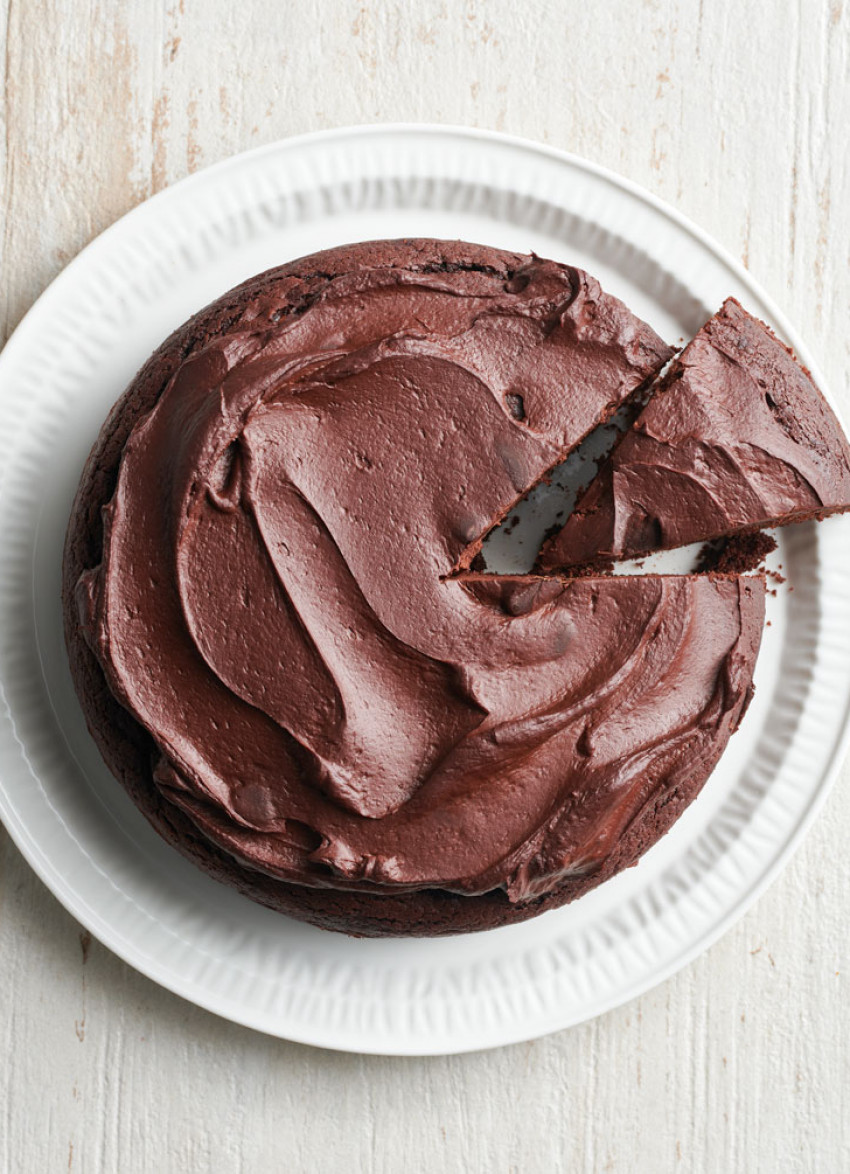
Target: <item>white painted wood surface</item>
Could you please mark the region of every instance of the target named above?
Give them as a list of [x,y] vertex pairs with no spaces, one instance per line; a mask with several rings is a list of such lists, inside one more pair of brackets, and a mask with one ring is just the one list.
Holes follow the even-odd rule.
[[[844,0],[463,0],[403,2],[308,0],[10,0],[0,19],[5,79],[0,140],[0,341],[4,341],[35,297],[81,247],[136,203],[187,173],[252,145],[319,127],[377,120],[442,121],[502,129],[561,146],[616,169],[677,205],[746,262],[805,335],[850,418],[850,5]],[[533,1043],[465,1057],[404,1060],[338,1055],[271,1040],[219,1020],[152,985],[88,937],[41,885],[0,830],[0,1168],[10,1174],[281,1171],[807,1171],[850,1171],[850,893],[846,845],[850,814],[850,772],[846,768],[822,816],[788,870],[741,923],[707,954],[657,990],[593,1023]]]

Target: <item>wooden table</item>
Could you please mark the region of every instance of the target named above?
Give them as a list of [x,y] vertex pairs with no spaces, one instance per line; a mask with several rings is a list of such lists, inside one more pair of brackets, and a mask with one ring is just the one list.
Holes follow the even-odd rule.
[[[249,147],[308,129],[375,120],[441,121],[507,130],[569,149],[636,179],[695,219],[749,266],[805,335],[850,418],[850,5],[844,0],[521,0],[385,2],[241,0],[9,0],[0,18],[5,80],[0,158],[2,225],[0,339],[5,339],[37,295],[82,246],[138,202],[187,173]],[[36,879],[4,833],[0,833],[0,1165],[10,1174],[205,1171],[487,1171],[818,1171],[850,1170],[850,980],[848,852],[850,777],[846,769],[819,821],[781,879],[724,940],[662,987],[593,1023],[536,1042],[477,1055],[416,1060],[352,1057],[284,1043],[223,1022],[155,986],[90,939]]]

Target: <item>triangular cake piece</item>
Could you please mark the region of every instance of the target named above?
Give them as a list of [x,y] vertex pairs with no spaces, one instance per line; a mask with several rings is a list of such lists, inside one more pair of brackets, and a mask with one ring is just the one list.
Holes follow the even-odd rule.
[[629,432],[620,441],[560,531],[543,548],[538,565],[546,570],[639,556],[652,552],[824,516],[850,508],[850,447],[838,421],[808,373],[768,327],[730,298],[684,349]]

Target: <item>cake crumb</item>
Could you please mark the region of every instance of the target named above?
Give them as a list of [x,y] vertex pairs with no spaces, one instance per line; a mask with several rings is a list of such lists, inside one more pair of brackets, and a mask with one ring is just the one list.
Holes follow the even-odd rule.
[[[760,531],[738,534],[704,544],[698,557],[696,573],[711,572],[725,574],[733,573],[738,574],[756,570],[777,547],[776,541],[770,535]],[[775,575],[775,571],[767,574]]]

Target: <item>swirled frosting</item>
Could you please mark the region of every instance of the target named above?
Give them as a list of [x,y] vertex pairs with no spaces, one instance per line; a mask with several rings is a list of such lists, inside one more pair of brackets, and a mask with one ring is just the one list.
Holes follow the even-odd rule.
[[503,268],[360,264],[347,274],[320,273],[266,282],[233,319],[191,348],[124,444],[114,491],[104,513],[102,560],[76,584],[80,621],[115,697],[155,741],[154,781],[165,801],[189,814],[201,834],[252,869],[302,885],[373,892],[433,888],[474,895],[502,886],[517,903],[548,891],[570,873],[597,868],[638,813],[697,772],[706,777],[745,709],[761,628],[763,582],[730,578],[540,580],[485,577],[466,571],[489,528],[593,426],[663,364],[670,352],[651,331],[578,269],[503,254]]
[[603,466],[561,531],[544,547],[538,565],[546,570],[612,558],[629,558],[649,552],[783,524],[850,508],[850,448],[836,417],[810,377],[772,332],[730,298],[687,346],[641,414]]

